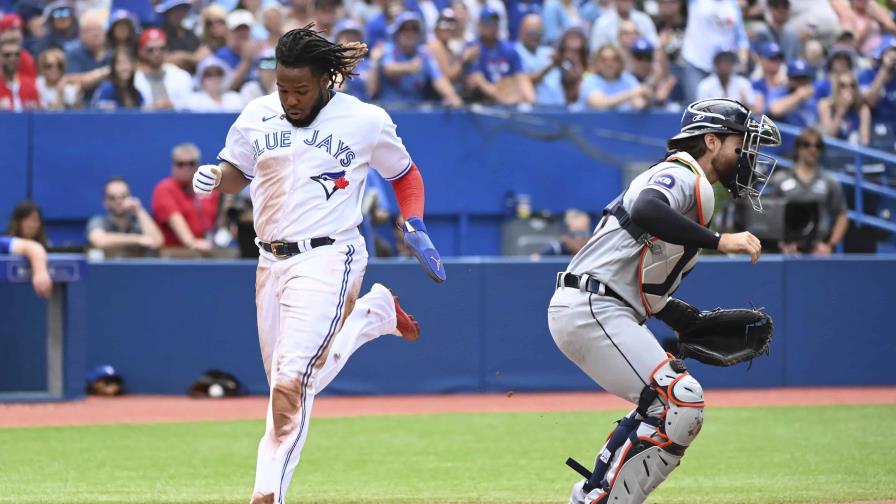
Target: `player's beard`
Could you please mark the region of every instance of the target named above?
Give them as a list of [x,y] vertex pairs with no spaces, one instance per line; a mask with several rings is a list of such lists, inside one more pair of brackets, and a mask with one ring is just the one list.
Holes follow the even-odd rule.
[[330,94],[328,89],[321,87],[319,90],[319,95],[315,104],[309,113],[302,119],[291,119],[284,106],[284,118],[295,127],[304,128],[309,126],[316,118],[322,109],[329,101]]

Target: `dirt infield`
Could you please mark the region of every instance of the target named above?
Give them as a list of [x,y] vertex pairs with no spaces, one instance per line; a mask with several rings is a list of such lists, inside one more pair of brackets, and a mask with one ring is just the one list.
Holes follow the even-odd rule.
[[[26,404],[0,404],[0,427],[28,427],[103,424],[263,419],[267,405],[267,398],[263,396],[223,399],[193,399],[177,396],[125,396],[116,398],[89,398],[84,401]],[[629,408],[628,402],[605,393],[508,393],[504,394],[404,396],[325,397],[315,398],[314,414],[316,418],[375,415],[406,415],[434,413],[519,412],[586,411]],[[733,390],[710,390],[706,392],[706,401],[710,406],[735,407],[811,405],[896,404],[896,387],[874,387],[870,388],[800,388]]]

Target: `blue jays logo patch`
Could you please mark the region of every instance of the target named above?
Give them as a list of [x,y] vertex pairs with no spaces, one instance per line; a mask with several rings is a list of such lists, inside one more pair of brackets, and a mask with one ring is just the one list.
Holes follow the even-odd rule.
[[651,183],[652,184],[662,186],[668,189],[673,188],[675,184],[675,180],[672,176],[667,174],[663,174],[656,177]]
[[317,182],[321,185],[325,192],[327,201],[337,190],[344,189],[350,185],[349,180],[345,177],[346,171],[340,171],[338,172],[331,172],[323,173],[319,175],[310,177],[313,180]]

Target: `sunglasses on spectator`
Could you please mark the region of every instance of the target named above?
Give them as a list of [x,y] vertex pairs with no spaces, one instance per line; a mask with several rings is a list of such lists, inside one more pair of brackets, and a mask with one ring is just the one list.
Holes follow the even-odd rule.
[[47,62],[42,65],[42,68],[46,70],[56,69],[60,69],[64,68],[62,62]]
[[144,49],[147,53],[155,53],[164,51],[165,47],[163,45],[153,46],[148,45],[144,47]]
[[640,61],[652,61],[653,59],[653,54],[651,53],[634,53],[633,56],[634,59]]
[[124,192],[126,193],[112,194],[106,194],[105,197],[106,199],[111,201],[122,200],[127,198],[130,197],[130,193]]
[[214,19],[210,19],[206,21],[206,25],[219,24],[224,24],[227,22],[223,19],[215,18]]
[[71,9],[66,7],[67,8],[61,8],[53,10],[50,14],[51,19],[59,19],[71,17]]
[[264,58],[259,60],[258,65],[259,70],[276,70],[276,58]]
[[203,73],[203,78],[220,78],[224,76],[224,74],[223,70],[208,70]]
[[18,58],[19,56],[19,52],[17,51],[15,52],[4,52],[2,53],[2,57],[7,59]]
[[176,160],[174,163],[175,166],[180,168],[191,167],[195,167],[199,164],[197,160]]
[[843,81],[838,84],[841,86],[856,88],[857,88],[857,83],[853,81]]
[[802,141],[797,144],[799,147],[810,148],[814,148],[820,150],[823,148],[823,144],[819,142],[808,142]]

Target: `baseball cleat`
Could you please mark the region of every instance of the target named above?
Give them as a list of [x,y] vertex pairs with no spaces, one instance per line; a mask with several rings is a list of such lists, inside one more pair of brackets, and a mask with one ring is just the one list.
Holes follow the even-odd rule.
[[573,485],[571,495],[569,500],[569,504],[604,504],[606,501],[606,494],[600,489],[594,489],[587,493],[584,491],[583,487],[586,481],[582,480]]
[[396,315],[396,327],[402,339],[409,341],[414,341],[418,339],[420,331],[419,324],[415,318],[403,310],[400,305],[398,296],[393,293],[393,297]]

